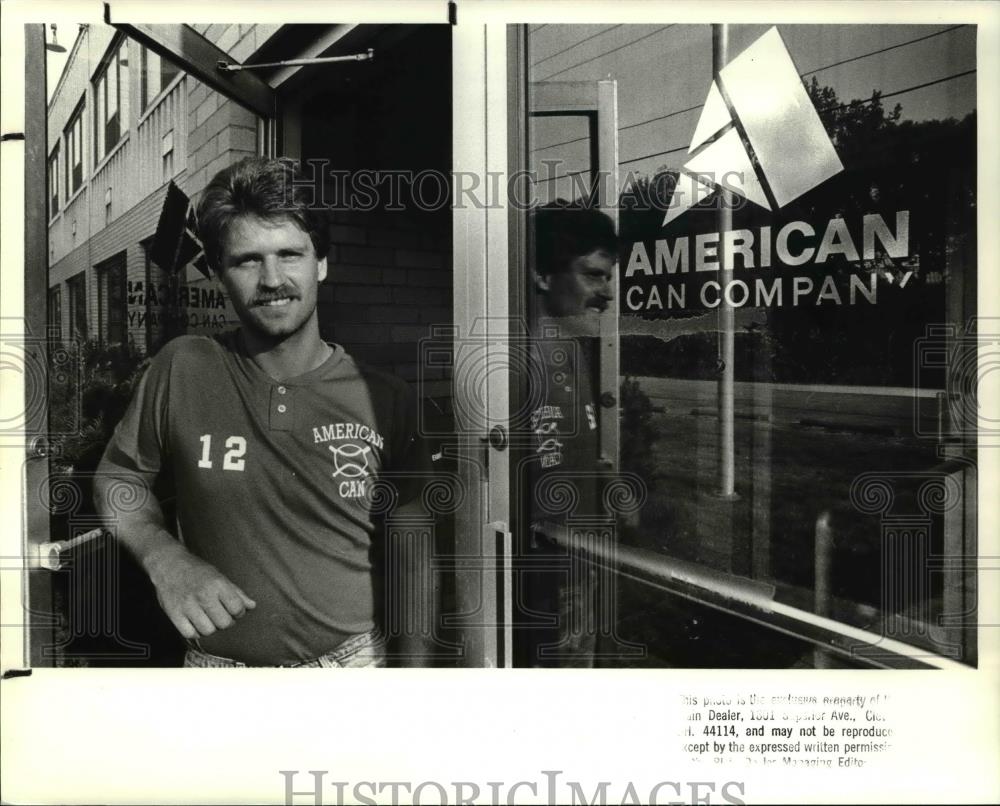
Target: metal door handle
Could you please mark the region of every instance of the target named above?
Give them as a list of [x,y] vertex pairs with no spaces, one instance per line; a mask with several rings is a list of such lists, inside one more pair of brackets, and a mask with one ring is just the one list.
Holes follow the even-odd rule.
[[28,458],[44,458],[49,456],[51,447],[50,443],[47,437],[43,435],[36,435],[30,441],[27,450],[27,454]]
[[98,527],[66,541],[46,542],[38,545],[29,567],[44,569],[52,571],[57,571],[63,569],[62,555],[72,550],[90,545],[104,536],[103,528]]
[[508,436],[506,429],[500,425],[495,425],[490,431],[488,437],[489,444],[497,451],[502,451],[506,449],[509,443]]

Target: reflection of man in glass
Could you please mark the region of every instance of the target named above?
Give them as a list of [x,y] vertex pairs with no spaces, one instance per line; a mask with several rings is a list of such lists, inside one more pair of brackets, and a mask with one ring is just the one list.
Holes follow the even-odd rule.
[[[532,217],[535,242],[534,280],[538,298],[533,341],[534,378],[539,388],[531,389],[533,407],[531,427],[534,432],[530,498],[532,522],[565,529],[568,518],[602,516],[599,453],[597,392],[591,370],[600,315],[613,299],[613,268],[617,258],[617,238],[612,220],[599,210],[559,201],[536,210]],[[595,610],[596,583],[593,568],[586,566],[583,573],[567,573],[567,553],[541,528],[534,541],[535,560],[552,559],[551,568],[530,573],[526,590],[530,609],[558,618],[555,628],[530,630],[529,665],[593,666],[596,635]]]

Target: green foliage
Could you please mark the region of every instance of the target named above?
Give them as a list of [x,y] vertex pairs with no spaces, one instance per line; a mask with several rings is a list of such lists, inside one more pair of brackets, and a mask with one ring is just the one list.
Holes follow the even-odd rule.
[[50,351],[49,396],[49,429],[51,433],[56,465],[83,471],[95,468],[114,429],[122,417],[132,397],[134,388],[149,362],[144,353],[131,345],[102,345],[95,341],[59,345]]

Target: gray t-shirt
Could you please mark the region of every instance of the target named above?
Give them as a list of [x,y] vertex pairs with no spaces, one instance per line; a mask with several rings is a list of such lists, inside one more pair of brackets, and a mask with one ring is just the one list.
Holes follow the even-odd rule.
[[181,540],[194,554],[211,563],[258,603],[232,626],[200,640],[204,651],[256,665],[277,665],[315,657],[333,649],[346,638],[375,627],[372,546],[378,510],[390,496],[403,504],[417,493],[430,465],[416,434],[416,397],[402,380],[357,364],[339,345],[321,367],[281,383],[272,379],[243,352],[237,332],[216,338],[185,336],[170,341],[154,359],[106,450],[101,470],[112,473],[116,467],[145,477],[150,487],[162,470],[173,475]]

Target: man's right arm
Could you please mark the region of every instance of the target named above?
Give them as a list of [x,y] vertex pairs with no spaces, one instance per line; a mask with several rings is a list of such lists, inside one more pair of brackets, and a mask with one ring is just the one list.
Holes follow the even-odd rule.
[[[162,509],[144,479],[113,466],[105,457],[99,468],[95,486],[98,510],[106,526],[135,557],[154,585],[160,605],[178,631],[187,639],[203,637],[230,626],[249,609],[255,608],[255,602],[236,585],[213,566],[191,553],[166,529]],[[143,501],[140,507],[128,507],[128,512],[114,505],[115,500]]]
[[106,448],[95,479],[95,503],[107,529],[134,555],[153,583],[161,606],[180,633],[189,639],[205,636],[230,626],[256,603],[216,568],[188,551],[167,529],[162,509],[151,489],[166,455],[166,429],[171,350],[165,347],[140,381],[129,407]]

